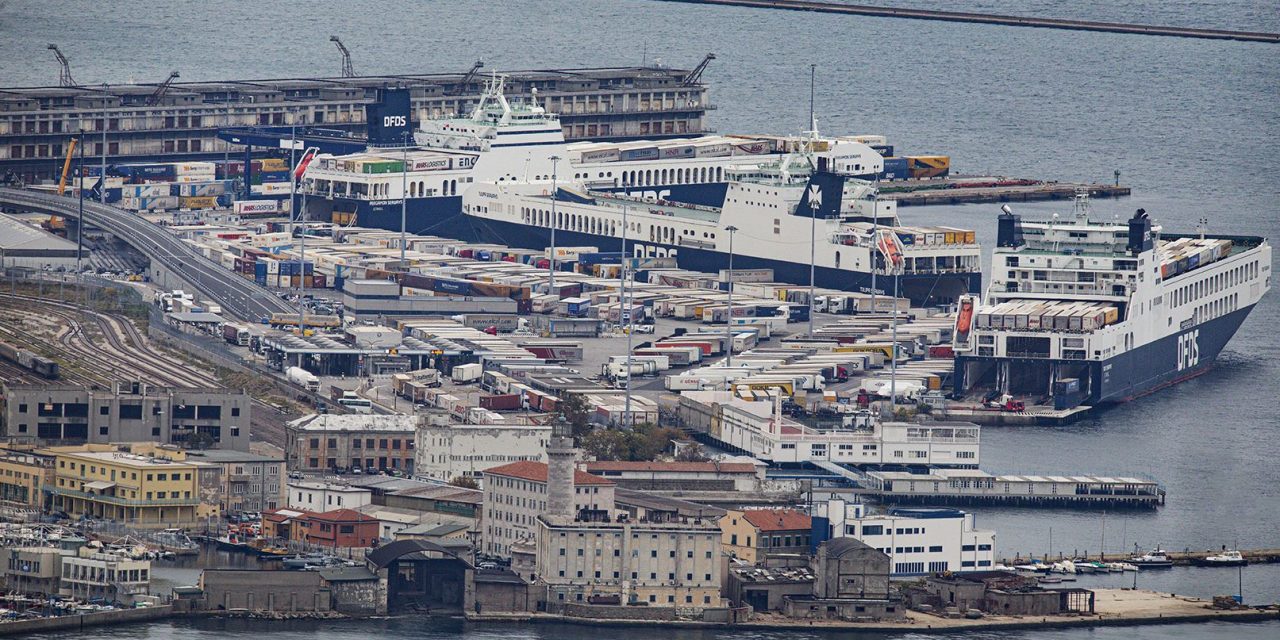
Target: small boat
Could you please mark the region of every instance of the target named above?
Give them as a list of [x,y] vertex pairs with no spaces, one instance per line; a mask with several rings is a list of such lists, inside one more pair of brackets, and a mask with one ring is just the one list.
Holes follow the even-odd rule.
[[1128,562],[1112,562],[1108,564],[1110,572],[1138,571],[1138,567],[1135,565]]
[[1097,567],[1091,562],[1080,560],[1072,561],[1075,567],[1076,573],[1083,574],[1091,574],[1097,572]]
[[1192,562],[1197,566],[1224,567],[1246,566],[1248,562],[1238,550],[1226,550],[1222,552]]
[[1159,569],[1172,568],[1173,562],[1168,557],[1165,551],[1157,547],[1155,550],[1130,558],[1129,562],[1134,565],[1142,569]]
[[1056,562],[1051,565],[1050,572],[1054,573],[1071,574],[1076,574],[1078,570],[1074,562],[1069,560],[1065,560],[1060,562]]

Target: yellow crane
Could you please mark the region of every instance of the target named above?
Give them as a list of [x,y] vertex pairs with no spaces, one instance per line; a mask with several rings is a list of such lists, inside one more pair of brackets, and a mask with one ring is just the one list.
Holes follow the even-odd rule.
[[77,138],[71,138],[69,144],[60,179],[58,189],[58,195],[64,195],[66,184],[69,173],[74,152],[79,141]]

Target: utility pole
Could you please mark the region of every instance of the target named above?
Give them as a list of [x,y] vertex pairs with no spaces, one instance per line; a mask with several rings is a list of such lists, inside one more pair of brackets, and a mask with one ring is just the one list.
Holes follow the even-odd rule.
[[[809,195],[811,214],[811,254],[810,267],[808,335],[813,338],[814,332],[815,286],[816,262],[816,220],[820,203],[820,191],[812,186]],[[815,98],[816,64],[810,64],[811,78],[809,116],[810,138],[816,137],[817,131],[815,109]],[[813,149],[809,147],[810,161],[813,165]],[[816,172],[816,165],[811,168]]]
[[[288,230],[291,241],[293,234],[294,220],[297,213],[291,209],[296,205],[296,176],[292,175],[296,164],[296,121],[291,123],[290,152],[290,160],[289,164],[290,178],[290,210]],[[251,161],[246,157],[244,175],[248,178],[249,167]],[[251,186],[246,184],[246,189],[251,191]]]
[[553,155],[549,158],[552,164],[551,218],[550,253],[549,268],[549,293],[553,292],[555,285],[556,240],[556,229],[558,222],[556,208],[557,195],[556,191],[557,187],[557,166],[558,162],[561,158],[557,155]]
[[729,234],[729,260],[728,267],[727,332],[726,367],[732,367],[733,343],[734,339],[733,328],[733,308],[734,240],[735,232],[739,229],[735,226],[731,225],[725,229]]
[[[85,182],[84,169],[84,146],[85,131],[80,128],[79,147],[80,154],[78,172],[79,181],[78,190],[78,207],[76,260],[77,278],[79,279],[82,268],[83,234],[85,226],[84,217],[84,186]],[[102,179],[105,180],[105,173]]]
[[400,241],[400,269],[402,272],[407,271],[406,258],[406,238],[408,189],[407,184],[408,162],[407,154],[409,142],[408,141],[409,133],[405,133],[403,141],[402,156],[402,203],[401,218]]
[[104,107],[102,126],[102,147],[100,171],[100,202],[106,205],[106,199],[107,155],[108,151],[107,138],[107,125],[108,113],[106,109],[106,94],[108,87],[107,83],[103,83]]

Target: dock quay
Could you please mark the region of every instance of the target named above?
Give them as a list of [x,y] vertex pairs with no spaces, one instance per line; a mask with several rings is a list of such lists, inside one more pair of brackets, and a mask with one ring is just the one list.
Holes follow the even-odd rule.
[[862,494],[886,502],[907,504],[1006,505],[1046,507],[1155,509],[1165,503],[1165,491],[1156,481],[1144,478],[1089,475],[1074,476],[994,474],[977,469],[936,469],[923,473],[875,470],[852,470]]
[[[1214,549],[1195,551],[1185,549],[1181,551],[1166,550],[1166,554],[1175,566],[1193,566],[1207,557],[1222,553],[1220,549]],[[1280,563],[1280,549],[1239,549],[1240,554],[1251,564],[1263,564]],[[1089,558],[1095,558],[1102,562],[1125,562],[1134,556],[1133,552],[1119,553],[1088,554],[1086,551],[1083,555]],[[1030,559],[1019,554],[999,561],[1007,566],[1027,563]],[[1070,559],[1071,556],[1063,552],[1058,552],[1057,560]]]
[[1075,183],[999,177],[964,177],[954,176],[940,179],[916,179],[881,183],[880,192],[882,197],[896,201],[899,206],[949,205],[970,203],[1035,201],[1069,199],[1086,190],[1092,198],[1116,198],[1131,195],[1131,187],[1093,183]]
[[1272,43],[1280,42],[1280,34],[1273,33],[1180,27],[1016,16],[980,13],[929,10],[876,6],[862,6],[839,3],[792,0],[667,0],[687,3],[818,12],[853,15],[1001,25],[1130,34]]

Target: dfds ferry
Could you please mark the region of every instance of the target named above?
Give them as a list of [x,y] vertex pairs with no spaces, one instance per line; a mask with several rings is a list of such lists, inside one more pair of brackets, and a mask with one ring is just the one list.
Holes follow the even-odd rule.
[[[877,293],[908,297],[917,305],[954,304],[961,295],[980,291],[980,249],[971,230],[901,227],[896,216],[896,202],[878,199],[875,184],[834,170],[827,157],[796,152],[769,163],[725,171],[726,188],[722,206],[714,207],[605,191],[556,189],[554,203],[548,182],[494,182],[478,184],[464,195],[463,211],[486,236],[505,244],[531,248],[548,248],[553,225],[558,246],[592,246],[602,251],[621,251],[625,233],[628,252],[636,256],[674,256],[681,268],[711,272],[728,267],[731,242],[735,268],[770,268],[777,280],[801,284],[809,283],[811,238],[813,238],[816,286],[849,291],[872,292],[873,269],[877,275],[874,286]],[[900,271],[898,290],[894,290],[893,270]]]
[[960,395],[1007,394],[1050,399],[1057,409],[1121,402],[1205,372],[1271,285],[1271,247],[1262,237],[1162,233],[1141,208],[1127,223],[1090,220],[1087,195],[1078,195],[1074,216],[1031,222],[1023,221],[1006,207],[998,222],[998,245],[994,251],[991,279],[983,305],[964,299],[955,334],[956,390]]
[[[534,104],[509,101],[503,93],[502,76],[492,77],[475,110],[468,117],[424,121],[419,131],[411,132],[407,118],[409,96],[388,92],[389,100],[401,100],[403,105],[377,105],[370,113],[370,142],[389,146],[372,146],[364,153],[342,156],[319,154],[306,166],[303,191],[307,196],[306,209],[310,218],[394,230],[400,229],[403,204],[407,231],[479,240],[461,215],[461,197],[473,183],[549,181],[554,173],[563,185],[578,184],[594,189],[708,206],[721,206],[727,187],[726,171],[735,167],[773,161],[802,144],[798,138],[717,136],[653,141],[566,144],[558,116]],[[885,143],[882,136],[825,137],[816,142],[814,152],[849,174],[872,178],[883,170],[883,158],[869,145]]]

